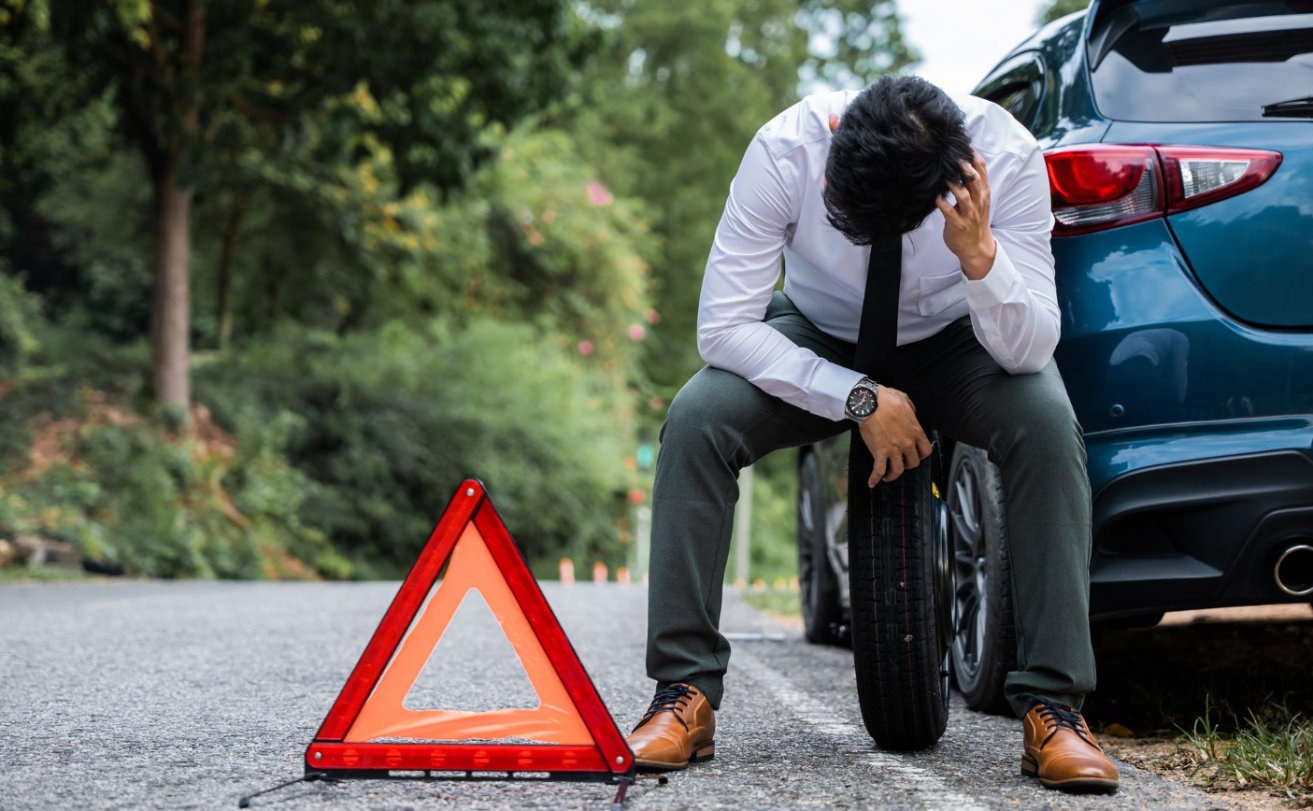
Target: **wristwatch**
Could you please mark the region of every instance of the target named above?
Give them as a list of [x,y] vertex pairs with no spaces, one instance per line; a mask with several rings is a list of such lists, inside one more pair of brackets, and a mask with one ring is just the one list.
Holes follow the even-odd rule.
[[849,419],[859,423],[874,413],[878,406],[878,384],[868,377],[864,377],[855,384],[848,397],[845,406],[845,416]]

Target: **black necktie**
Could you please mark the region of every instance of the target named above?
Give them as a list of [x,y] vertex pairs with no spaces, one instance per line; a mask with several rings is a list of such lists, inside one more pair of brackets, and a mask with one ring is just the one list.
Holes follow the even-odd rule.
[[896,372],[895,352],[896,348],[901,270],[902,240],[900,235],[883,239],[872,244],[853,369],[870,377],[881,385],[894,383]]
[[[872,244],[853,369],[868,376],[881,385],[892,384],[895,379],[899,292],[900,293],[902,237],[891,237]],[[874,462],[856,424],[850,432],[849,473],[849,524],[850,538],[860,516],[871,516],[873,509],[870,499],[874,494],[866,487]]]

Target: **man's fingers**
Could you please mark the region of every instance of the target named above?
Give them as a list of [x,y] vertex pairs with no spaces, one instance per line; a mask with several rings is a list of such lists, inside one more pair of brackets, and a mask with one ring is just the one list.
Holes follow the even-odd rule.
[[928,439],[922,434],[916,438],[916,447],[921,459],[927,458],[932,452],[932,445]]
[[888,459],[883,455],[875,456],[875,462],[873,468],[872,474],[868,481],[868,487],[874,488],[879,481],[883,478],[887,469]]
[[975,201],[983,201],[988,193],[988,188],[984,174],[979,169],[975,162],[969,163],[961,162],[964,176],[967,181],[966,186]]
[[965,184],[969,186],[978,180],[980,176],[978,171],[974,168],[974,161],[958,161],[962,171],[962,175],[965,181]]
[[988,208],[991,192],[988,182],[988,175],[983,158],[977,153],[973,152],[973,159],[972,166],[978,178],[972,186],[978,205],[983,208]]
[[971,193],[967,187],[950,181],[947,186],[957,200],[957,209],[961,214],[965,209],[970,207],[972,200]]
[[902,458],[904,469],[909,470],[918,467],[923,457],[920,456],[915,446],[914,446],[903,452]]
[[935,202],[936,206],[943,214],[946,220],[952,221],[958,216],[958,212],[945,196],[939,196]]
[[889,482],[895,480],[904,472],[903,461],[901,455],[895,454],[889,458],[889,469],[882,481]]

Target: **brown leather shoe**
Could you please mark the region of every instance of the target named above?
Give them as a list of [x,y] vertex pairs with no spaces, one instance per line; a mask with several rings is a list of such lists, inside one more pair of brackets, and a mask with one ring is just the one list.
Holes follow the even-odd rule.
[[1113,792],[1119,786],[1117,769],[1098,745],[1080,713],[1064,706],[1042,701],[1033,706],[1024,718],[1025,737],[1021,769],[1023,774],[1038,778],[1045,787],[1076,793]]
[[714,740],[715,722],[713,709],[701,691],[686,683],[676,683],[657,690],[651,705],[627,738],[627,743],[634,754],[636,767],[642,771],[667,771],[684,769],[691,763],[711,759],[714,755]]

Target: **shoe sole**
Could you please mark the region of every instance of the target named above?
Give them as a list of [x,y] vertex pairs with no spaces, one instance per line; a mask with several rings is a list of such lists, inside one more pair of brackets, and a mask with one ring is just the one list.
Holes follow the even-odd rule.
[[1023,756],[1021,763],[1021,773],[1025,776],[1038,779],[1044,787],[1068,793],[1090,794],[1095,793],[1110,794],[1115,792],[1119,786],[1116,779],[1110,780],[1084,777],[1061,780],[1055,780],[1040,777],[1038,773],[1038,765],[1027,756]]
[[635,758],[635,765],[639,771],[648,772],[667,772],[684,770],[692,763],[697,763],[713,759],[715,754],[715,745],[713,741],[694,752],[687,762],[673,764],[668,762],[648,761]]

